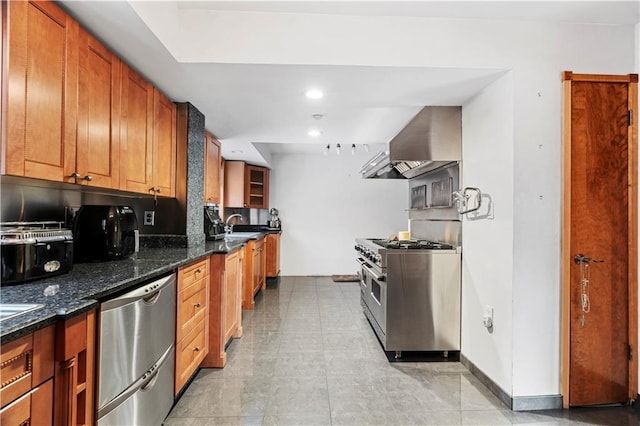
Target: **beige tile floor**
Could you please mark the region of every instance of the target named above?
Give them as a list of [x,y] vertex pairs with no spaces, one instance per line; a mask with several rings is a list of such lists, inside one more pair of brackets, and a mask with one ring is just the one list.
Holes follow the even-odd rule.
[[228,349],[228,365],[223,369],[202,369],[170,413],[164,425],[486,425],[564,425],[568,424],[611,425],[639,425],[640,414],[632,407],[598,408],[513,413],[458,362],[415,363],[411,362],[389,362],[361,310],[359,302],[359,289],[356,283],[334,283],[327,277],[283,277],[278,283],[257,294],[255,311],[243,311],[244,337],[233,341]]

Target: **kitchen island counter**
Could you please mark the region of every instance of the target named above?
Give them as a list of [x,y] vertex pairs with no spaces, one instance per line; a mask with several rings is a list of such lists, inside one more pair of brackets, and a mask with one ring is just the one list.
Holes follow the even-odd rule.
[[17,285],[3,286],[0,292],[0,304],[23,304],[27,303],[42,304],[42,308],[30,311],[5,320],[0,323],[0,343],[3,344],[63,319],[69,319],[97,307],[100,301],[144,282],[175,271],[181,266],[213,254],[232,253],[245,245],[248,239],[235,238],[231,241],[217,240],[186,248],[168,248],[144,249],[128,259],[107,262],[74,264],[72,271],[62,275]]

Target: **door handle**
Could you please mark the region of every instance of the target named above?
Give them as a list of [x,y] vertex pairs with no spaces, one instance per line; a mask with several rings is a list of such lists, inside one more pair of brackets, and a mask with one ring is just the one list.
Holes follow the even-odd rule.
[[579,253],[574,256],[574,262],[579,265],[583,264],[598,263],[604,263],[604,260],[590,258],[583,255],[583,254]]

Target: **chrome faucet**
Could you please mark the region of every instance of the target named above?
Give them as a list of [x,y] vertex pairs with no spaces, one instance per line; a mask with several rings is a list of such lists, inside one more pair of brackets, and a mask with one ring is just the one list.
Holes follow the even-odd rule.
[[243,216],[240,214],[233,214],[229,216],[228,216],[225,223],[225,232],[228,233],[232,233],[233,231],[233,224],[229,225],[230,218],[231,219],[235,217],[239,217],[241,222],[243,221]]

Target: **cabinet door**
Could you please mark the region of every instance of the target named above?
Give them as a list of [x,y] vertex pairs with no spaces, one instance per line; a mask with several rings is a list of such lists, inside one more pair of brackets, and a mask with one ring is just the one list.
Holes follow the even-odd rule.
[[7,73],[6,100],[2,108],[6,115],[3,143],[2,173],[57,181],[74,182],[74,178],[70,177],[75,171],[78,65],[78,24],[52,2],[6,1],[8,41],[4,59]]
[[253,273],[253,290],[254,294],[263,286],[264,282],[265,263],[264,262],[264,240],[263,240],[256,243],[254,250]]
[[163,196],[174,197],[175,193],[176,153],[176,106],[158,90],[154,88],[154,115],[153,132],[152,179],[157,195]]
[[54,425],[92,425],[94,420],[95,358],[96,330],[95,311],[91,311],[68,320],[60,321],[55,324],[56,343],[55,352],[54,395]]
[[268,204],[268,169],[262,167],[247,165],[245,169],[245,204],[251,208],[267,208]]
[[209,203],[220,204],[220,178],[221,156],[221,144],[214,136],[207,132],[205,134],[205,191],[204,202]]
[[128,191],[143,193],[149,193],[152,187],[153,143],[152,133],[153,119],[153,87],[134,71],[122,63],[122,101],[120,147],[120,189]]
[[236,207],[240,208],[244,207],[248,207],[245,201],[245,163],[240,161],[226,161],[224,169],[224,207]]
[[81,28],[79,40],[79,65],[78,124],[76,158],[76,170],[79,176],[75,182],[87,185],[115,189],[119,189],[119,140],[120,74],[120,62],[118,58]]
[[225,270],[226,270],[224,286],[224,319],[223,323],[224,343],[228,342],[230,338],[234,336],[237,330],[239,321],[238,314],[238,305],[240,301],[240,293],[241,289],[238,284],[240,262],[238,252],[227,256]]
[[266,245],[265,253],[266,261],[265,259],[266,266],[266,270],[265,275],[268,277],[275,277],[279,274],[280,270],[279,264],[280,264],[280,234],[268,234],[265,238],[265,247]]

